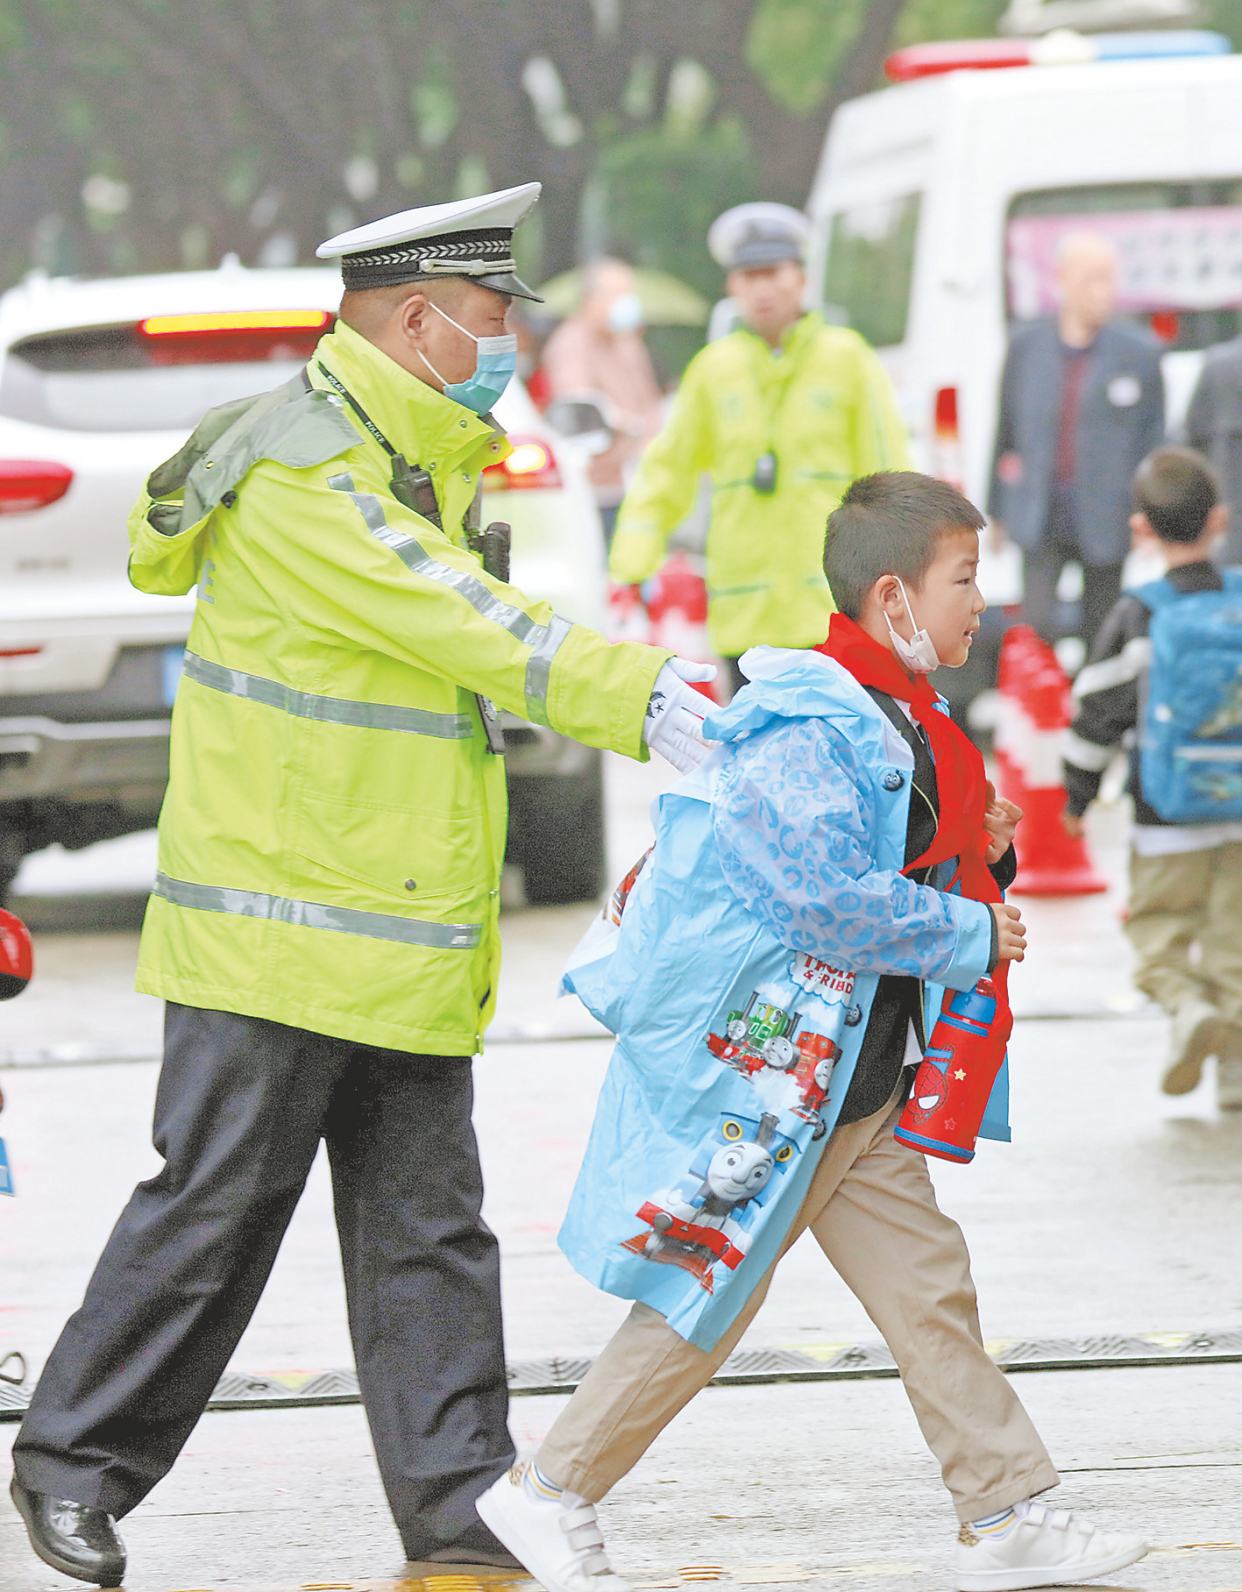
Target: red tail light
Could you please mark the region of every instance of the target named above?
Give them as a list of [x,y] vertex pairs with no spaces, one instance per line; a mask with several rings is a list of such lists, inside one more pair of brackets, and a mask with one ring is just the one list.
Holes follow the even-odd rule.
[[30,460],[0,460],[0,514],[29,512],[51,504],[65,495],[73,479],[72,469],[59,463]]
[[935,429],[938,439],[957,441],[959,436],[958,423],[958,396],[956,386],[940,387],[935,393]]
[[510,437],[514,449],[505,459],[487,467],[484,472],[485,485],[491,489],[555,488],[562,484],[552,451],[543,440],[529,437]]
[[294,310],[180,314],[150,317],[139,323],[137,328],[148,362],[158,366],[217,363],[238,363],[282,359],[308,359],[323,334],[332,326],[335,317],[326,310]]
[[958,390],[955,385],[937,388],[934,398],[934,420],[932,446],[932,474],[961,489],[963,468],[958,409]]
[[140,332],[147,337],[174,336],[246,331],[310,330],[324,332],[331,318],[326,310],[296,310],[181,314],[149,317],[138,325]]

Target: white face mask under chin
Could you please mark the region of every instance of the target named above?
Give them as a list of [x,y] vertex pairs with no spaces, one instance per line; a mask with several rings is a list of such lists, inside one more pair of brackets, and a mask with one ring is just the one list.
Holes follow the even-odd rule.
[[915,674],[929,674],[940,666],[940,660],[927,630],[918,628],[904,583],[896,576],[914,632],[911,640],[907,641],[896,632],[886,612],[884,616],[895,653],[906,668]]

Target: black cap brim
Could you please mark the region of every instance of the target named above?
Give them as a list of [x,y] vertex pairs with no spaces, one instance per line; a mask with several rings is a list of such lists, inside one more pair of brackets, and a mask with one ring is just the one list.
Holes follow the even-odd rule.
[[538,304],[545,303],[544,299],[537,294],[514,273],[505,273],[494,275],[465,277],[465,279],[479,284],[494,291],[525,299]]

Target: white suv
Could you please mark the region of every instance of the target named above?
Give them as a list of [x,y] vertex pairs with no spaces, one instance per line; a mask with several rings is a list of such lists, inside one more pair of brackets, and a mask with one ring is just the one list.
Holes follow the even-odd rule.
[[[32,277],[0,301],[0,901],[25,854],[57,841],[71,850],[154,824],[167,780],[169,722],[194,600],[141,594],[128,584],[126,516],[151,468],[176,451],[207,408],[275,387],[298,371],[332,321],[342,291],[338,274],[327,269],[251,270],[227,264],[218,271],[89,281]],[[511,458],[487,471],[483,520],[502,519],[513,525],[513,581],[570,619],[600,627],[605,616],[603,543],[598,514],[579,458],[548,426],[515,380],[495,412],[517,445]],[[600,755],[539,727],[506,716],[511,813],[510,859],[523,868],[528,899],[541,903],[593,898],[603,883],[603,817]]]

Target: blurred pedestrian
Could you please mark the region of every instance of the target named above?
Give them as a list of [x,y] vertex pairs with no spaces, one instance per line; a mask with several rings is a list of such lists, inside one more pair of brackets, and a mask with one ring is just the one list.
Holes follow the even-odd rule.
[[710,644],[725,662],[734,691],[746,682],[736,660],[747,649],[762,643],[802,649],[822,641],[834,605],[821,565],[825,522],[850,483],[860,475],[908,465],[908,441],[889,379],[877,357],[858,334],[805,309],[807,220],[785,205],[757,203],[735,207],[718,218],[709,232],[709,249],[727,275],[727,292],[737,305],[744,325],[701,350],[686,368],[668,423],[644,454],[621,509],[610,557],[610,574],[619,584],[640,583],[655,573],[663,561],[669,537],[693,506],[704,472],[710,477],[712,496],[706,551]]
[[153,1137],[165,1165],[135,1190],[45,1368],[14,1446],[13,1496],[38,1555],[67,1575],[116,1587],[126,1564],[115,1526],[167,1472],[202,1413],[254,1310],[322,1139],[327,1145],[359,1383],[390,1505],[409,1559],[512,1564],[474,1512],[474,1497],[511,1463],[496,1240],[481,1218],[482,1181],[472,1123],[472,1062],[495,1007],[507,797],[498,708],[636,759],[652,744],[684,771],[706,753],[699,730],[706,702],[684,682],[705,675],[654,647],[609,643],[526,596],[475,548],[482,472],[510,449],[489,413],[515,371],[515,341],[504,326],[512,297],[535,297],[515,274],[511,234],[540,193],[537,183],[385,218],[326,242],[319,255],[341,261],[345,285],[339,320],[299,375],[274,392],[212,410],[178,454],[154,471],[130,518],[132,582],[145,592],[198,594],[172,725],[171,777],[160,820],[159,867],[140,942],[138,988],[168,1003]]
[[1129,546],[1130,479],[1140,460],[1164,438],[1164,396],[1157,344],[1148,335],[1111,320],[1116,300],[1116,258],[1112,243],[1099,235],[1078,232],[1062,240],[1058,261],[1059,312],[1014,329],[1003,371],[988,509],[997,538],[1008,535],[1024,555],[1024,618],[1049,642],[1061,638],[1056,620],[1057,586],[1066,563],[1079,562],[1083,571],[1082,637],[1088,648],[1119,594],[1122,568]]
[[657,376],[643,337],[644,317],[632,267],[617,259],[602,259],[584,268],[580,308],[560,324],[545,344],[541,366],[552,399],[595,401],[612,433],[611,446],[591,460],[590,475],[608,543],[611,539],[629,474],[643,448],[660,431],[661,395]]
[[1229,526],[1218,550],[1217,559],[1227,565],[1242,565],[1242,336],[1208,349],[1188,409],[1184,430],[1185,442],[1208,457],[1220,477],[1224,502],[1229,510]]
[[[1225,531],[1228,511],[1219,500],[1219,481],[1205,458],[1185,448],[1164,447],[1145,459],[1134,477],[1132,526],[1136,545],[1164,559],[1165,578],[1121,597],[1107,618],[1074,687],[1077,710],[1065,744],[1063,771],[1068,794],[1066,826],[1076,836],[1116,748],[1130,742],[1129,787],[1133,808],[1126,931],[1137,953],[1135,980],[1172,1018],[1170,1050],[1160,1084],[1165,1093],[1178,1096],[1197,1086],[1206,1059],[1217,1056],[1217,1104],[1223,1109],[1242,1109],[1242,810],[1235,773],[1227,772],[1211,803],[1233,819],[1170,820],[1178,772],[1162,761],[1149,735],[1148,705],[1153,703],[1171,725],[1179,716],[1179,672],[1197,698],[1200,685],[1216,694],[1193,707],[1192,745],[1167,749],[1197,783],[1207,774],[1211,792],[1210,740],[1219,728],[1231,733],[1233,754],[1242,713],[1237,691],[1237,665],[1242,659],[1242,627],[1235,617],[1239,587],[1228,593],[1212,555]],[[1233,654],[1221,670],[1212,651],[1222,633]]]

